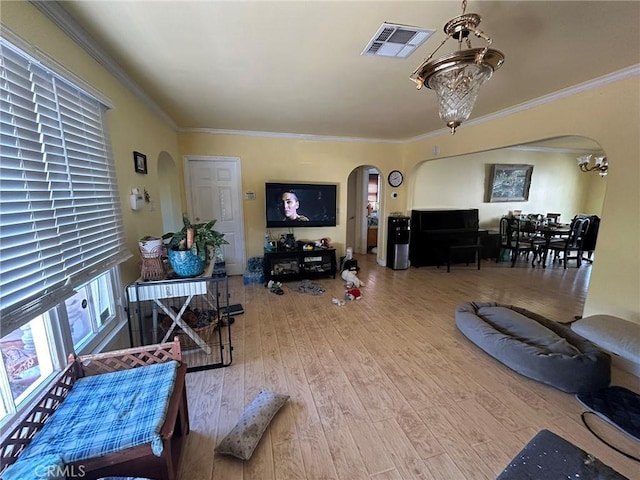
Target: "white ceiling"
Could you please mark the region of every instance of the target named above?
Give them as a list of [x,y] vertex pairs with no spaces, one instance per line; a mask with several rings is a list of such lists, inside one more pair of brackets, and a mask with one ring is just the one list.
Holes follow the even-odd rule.
[[[444,38],[442,26],[462,10],[458,1],[235,1],[62,1],[62,6],[153,100],[180,129],[198,128],[395,140],[404,140],[445,128],[438,116],[435,96],[429,88],[418,91],[408,77]],[[480,14],[484,18],[479,28],[494,40],[493,47],[505,53],[505,63],[483,87],[471,119],[483,116],[640,64],[640,1],[469,1],[466,11]],[[362,50],[384,21],[433,29],[437,32],[408,59],[361,56]],[[450,40],[438,54],[454,50],[457,42]],[[484,43],[474,38],[473,47]]]

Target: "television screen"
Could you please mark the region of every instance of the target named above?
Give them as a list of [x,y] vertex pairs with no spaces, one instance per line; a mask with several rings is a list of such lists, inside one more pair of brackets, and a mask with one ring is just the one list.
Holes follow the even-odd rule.
[[336,226],[337,185],[333,184],[274,183],[266,183],[266,228],[291,227],[303,227]]

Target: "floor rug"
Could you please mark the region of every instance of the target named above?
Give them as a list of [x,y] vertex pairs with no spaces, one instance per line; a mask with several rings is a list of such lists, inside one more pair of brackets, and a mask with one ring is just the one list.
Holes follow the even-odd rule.
[[640,443],[640,395],[620,386],[611,386],[592,393],[580,393],[576,395],[577,400],[586,408],[625,433]]
[[562,479],[599,480],[630,480],[593,456],[559,436],[547,430],[541,430],[529,442],[512,460],[502,473],[498,476],[496,480],[549,480]]

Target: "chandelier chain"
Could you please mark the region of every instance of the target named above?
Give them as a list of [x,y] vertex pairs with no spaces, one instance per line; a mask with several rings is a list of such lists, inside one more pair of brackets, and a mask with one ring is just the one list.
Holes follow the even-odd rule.
[[462,14],[464,15],[466,11],[467,4],[467,0],[462,0]]

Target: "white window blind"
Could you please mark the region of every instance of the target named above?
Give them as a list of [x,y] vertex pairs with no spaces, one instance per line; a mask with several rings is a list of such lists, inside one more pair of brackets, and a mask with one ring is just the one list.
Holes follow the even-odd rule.
[[96,99],[63,79],[0,37],[0,292],[0,318],[3,331],[15,328],[61,302],[71,294],[74,286],[84,282],[127,258],[116,178],[105,122],[106,107]]

